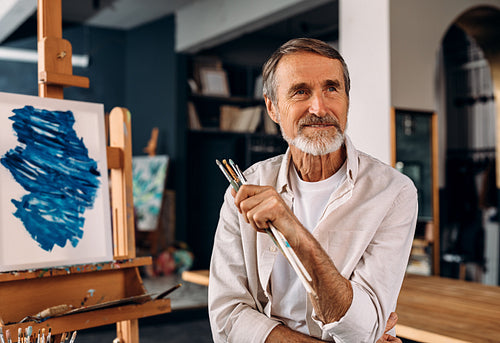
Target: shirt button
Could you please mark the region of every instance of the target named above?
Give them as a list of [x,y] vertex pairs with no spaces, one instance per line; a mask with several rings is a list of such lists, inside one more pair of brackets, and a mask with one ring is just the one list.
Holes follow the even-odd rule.
[[268,249],[272,252],[276,252],[277,251],[277,247],[276,246],[272,246]]

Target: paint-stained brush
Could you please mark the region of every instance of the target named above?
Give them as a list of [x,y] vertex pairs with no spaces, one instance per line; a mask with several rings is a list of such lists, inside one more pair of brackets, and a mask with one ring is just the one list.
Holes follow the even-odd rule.
[[70,340],[69,343],[74,343],[76,338],[77,332],[78,331],[74,331]]

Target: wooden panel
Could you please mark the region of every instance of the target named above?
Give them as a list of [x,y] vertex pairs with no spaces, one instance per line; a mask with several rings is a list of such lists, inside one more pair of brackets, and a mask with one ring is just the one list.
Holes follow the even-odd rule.
[[45,83],[49,85],[53,84],[63,86],[71,86],[83,88],[89,88],[89,79],[86,77],[57,73],[53,72],[41,71],[39,74],[39,81]]
[[107,150],[107,161],[108,169],[119,169],[123,167],[123,150],[117,147],[109,147],[108,145]]
[[396,159],[397,155],[396,150],[397,152],[396,137],[396,111],[394,107],[391,107],[390,116],[390,127],[391,147],[391,166],[394,167],[396,166]]
[[29,325],[33,327],[33,332],[37,332],[40,329],[47,328],[51,328],[53,336],[55,335],[74,330],[81,330],[99,326],[112,324],[127,319],[135,319],[162,314],[171,311],[171,303],[170,299],[158,299],[160,300],[149,301],[142,304],[130,305],[116,307],[74,314],[48,319],[41,323],[28,322],[20,324],[8,325],[3,327],[4,332],[8,329],[16,333],[18,328],[26,329]]
[[432,168],[432,194],[433,232],[433,243],[432,247],[433,251],[432,256],[433,257],[432,268],[433,275],[438,276],[440,275],[440,223],[439,190],[439,160],[438,156],[439,150],[438,125],[438,118],[437,113],[433,113],[431,121],[432,132],[431,136],[432,158],[431,162]]
[[38,10],[37,14],[38,32],[38,40],[42,40],[42,38],[47,36],[54,37],[62,38],[62,13],[61,0],[38,0]]
[[458,280],[433,276],[429,277],[414,275],[407,275],[404,282],[398,301],[397,312],[399,319],[398,324],[417,330],[412,333],[407,331],[397,332],[402,337],[418,341],[425,341],[421,334],[425,332],[471,342],[497,342],[500,335],[499,321],[500,315],[500,287],[490,286]]
[[[68,266],[56,267],[48,269],[38,269],[22,271],[16,271],[0,273],[0,282],[9,281],[35,279],[56,276],[62,276],[77,273],[85,273],[118,269],[121,270],[125,268],[130,268],[149,265],[152,264],[152,258],[148,256],[146,257],[140,257],[132,259],[118,260],[110,262],[100,263],[84,264]],[[1,290],[1,283],[0,288]]]
[[73,274],[66,276],[33,279],[28,282],[21,280],[1,283],[0,303],[2,304],[2,319],[6,322],[18,322],[28,315],[34,315],[50,307],[63,304],[70,305],[74,308],[122,299],[134,295],[138,295],[146,293],[137,286],[128,286],[137,284],[136,269],[113,270],[93,273],[92,278],[87,274]]
[[111,178],[111,199],[113,223],[114,254],[115,259],[135,257],[135,237],[134,214],[132,179],[132,157],[131,116],[129,111],[124,108],[117,107],[112,109],[109,119],[110,123],[110,146],[122,149],[123,153],[123,169],[111,169],[110,180]]
[[209,270],[197,270],[195,271],[184,271],[182,274],[182,279],[186,281],[206,286],[208,286],[209,282]]

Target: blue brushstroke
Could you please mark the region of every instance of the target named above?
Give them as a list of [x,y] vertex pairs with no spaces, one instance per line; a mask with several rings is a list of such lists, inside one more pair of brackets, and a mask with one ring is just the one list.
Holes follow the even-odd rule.
[[74,248],[83,236],[83,228],[85,220],[84,213],[87,208],[92,208],[100,185],[100,173],[97,168],[97,162],[88,156],[88,150],[73,128],[75,121],[72,111],[52,111],[27,106],[13,110],[14,115],[8,118],[13,121],[13,128],[17,135],[19,144],[5,153],[0,160],[1,164],[7,168],[15,179],[28,193],[19,200],[11,199],[17,209],[13,214],[23,222],[25,228],[42,249],[50,252],[56,244],[63,248],[69,240]]

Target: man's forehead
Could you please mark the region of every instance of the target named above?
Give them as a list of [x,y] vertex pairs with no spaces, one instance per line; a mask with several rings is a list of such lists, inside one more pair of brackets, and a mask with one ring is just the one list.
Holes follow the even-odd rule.
[[337,81],[343,84],[343,76],[342,65],[339,60],[326,57],[315,53],[305,52],[300,52],[283,56],[278,64],[276,72],[276,76],[278,80],[287,81],[287,83],[307,83],[314,82],[327,83],[330,81]]

